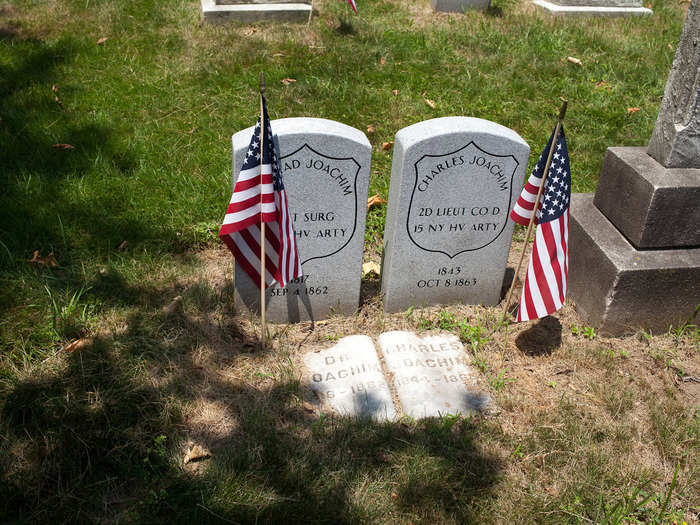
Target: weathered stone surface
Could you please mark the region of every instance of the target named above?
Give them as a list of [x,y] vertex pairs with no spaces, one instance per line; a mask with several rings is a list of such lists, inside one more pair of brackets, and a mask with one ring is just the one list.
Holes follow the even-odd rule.
[[637,147],[615,147],[607,150],[594,200],[595,205],[630,242],[636,249],[656,249],[670,247],[700,247],[700,169],[682,168],[665,168],[646,153],[645,148]]
[[[350,314],[358,309],[359,303],[367,197],[371,158],[371,146],[365,135],[359,130],[334,121],[312,118],[290,118],[271,121],[271,125],[279,151],[280,165],[289,203],[289,210],[292,217],[304,276],[297,282],[288,284],[284,290],[276,284],[268,288],[266,295],[266,314],[269,321],[292,322],[307,319],[324,319],[332,312]],[[259,313],[259,289],[237,264],[235,274],[235,303],[237,308],[245,307]],[[253,127],[237,133],[233,136],[233,171],[235,180],[239,172],[249,143]]]
[[218,23],[233,21],[244,23],[251,23],[263,21],[269,21],[299,23],[307,23],[313,7],[308,3],[259,3],[225,4],[218,4],[213,0],[201,0],[202,16],[205,22]]
[[648,153],[665,167],[682,168],[700,168],[700,0],[692,0],[687,15],[684,28],[667,82],[657,121],[648,148]]
[[551,0],[552,3],[564,6],[581,6],[604,7],[639,7],[643,4],[641,0]]
[[515,131],[482,119],[463,117],[445,117],[417,123],[396,133],[384,243],[382,274],[382,291],[387,312],[399,311],[415,305],[458,303],[494,305],[499,301],[514,224],[507,216],[521,189],[529,154],[529,146]]
[[533,0],[533,4],[556,16],[582,16],[611,17],[641,15],[649,15],[654,14],[652,10],[641,6],[641,2],[616,2],[591,0],[580,3],[566,3],[542,0]]
[[662,332],[689,319],[700,302],[700,248],[690,249],[637,251],[594,205],[592,194],[573,194],[571,204],[570,243],[570,263],[568,277],[568,293],[575,303],[578,312],[591,324],[598,327],[602,333],[616,335],[630,333],[641,328]]
[[468,414],[471,412],[492,409],[491,397],[476,388],[475,373],[468,363],[468,359],[459,340],[454,336],[436,336],[421,338],[411,332],[393,331],[381,334],[378,341],[387,369],[390,374],[404,413],[416,419],[451,414]]
[[443,12],[456,12],[460,13],[472,10],[484,10],[488,8],[490,1],[488,0],[431,0],[431,6],[434,11]]
[[320,352],[307,354],[303,359],[309,371],[309,385],[324,406],[332,409],[341,415],[368,418],[379,420],[393,420],[396,414],[388,384],[384,378],[372,339],[363,335],[356,335],[343,338],[332,348]]

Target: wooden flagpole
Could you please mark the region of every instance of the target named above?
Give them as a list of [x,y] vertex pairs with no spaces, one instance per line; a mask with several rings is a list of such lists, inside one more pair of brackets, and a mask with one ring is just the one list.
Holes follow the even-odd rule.
[[507,333],[508,323],[507,314],[513,291],[521,268],[525,253],[526,248],[529,242],[536,216],[541,196],[549,170],[553,154],[559,134],[564,117],[566,113],[568,102],[567,100],[563,100],[555,130],[544,170],[532,212],[525,239],[522,246],[521,254],[504,306],[502,320],[506,322],[506,337],[504,343],[504,350],[507,343]]
[[261,316],[261,348],[265,350],[265,336],[266,328],[265,305],[265,290],[266,286],[265,271],[265,223],[262,219],[263,207],[263,170],[262,168],[264,156],[265,124],[264,119],[263,98],[265,87],[264,70],[260,76],[260,148],[261,146],[260,174],[261,210],[260,208],[261,223],[260,227],[261,233],[260,243],[261,249],[261,269],[260,294]]

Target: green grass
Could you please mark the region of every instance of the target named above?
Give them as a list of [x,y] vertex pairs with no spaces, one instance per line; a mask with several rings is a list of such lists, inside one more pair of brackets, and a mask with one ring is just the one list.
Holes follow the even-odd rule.
[[[441,115],[467,115],[489,119],[515,129],[530,145],[535,159],[552,130],[561,95],[570,99],[566,125],[575,191],[593,191],[607,146],[644,145],[650,136],[682,26],[683,12],[676,2],[653,1],[654,17],[557,21],[522,10],[523,4],[502,0],[490,12],[451,16],[430,14],[427,2],[370,1],[360,4],[360,16],[350,16],[345,2],[323,0],[309,26],[211,26],[200,23],[198,0],[5,0],[0,6],[0,522],[194,522],[501,522],[516,514],[529,522],[574,523],[611,516],[672,519],[685,509],[685,519],[698,509],[698,419],[671,393],[642,399],[648,419],[636,423],[628,393],[620,406],[609,392],[595,392],[603,409],[617,418],[614,423],[591,424],[597,412],[574,408],[564,396],[550,413],[537,412],[518,443],[500,419],[463,418],[375,425],[331,417],[309,419],[291,357],[292,337],[278,331],[276,356],[254,354],[252,334],[231,311],[232,290],[199,277],[198,253],[217,244],[216,233],[230,194],[230,134],[255,122],[259,72],[265,70],[271,117],[313,116],[338,120],[362,130],[374,126],[370,193],[387,198],[392,153],[380,149],[401,127]],[[410,314],[418,329],[452,330],[471,346],[479,369],[490,376],[503,407],[516,406],[521,381],[501,358],[492,357],[501,340],[495,319],[468,321],[450,312],[425,317],[423,312]],[[197,434],[187,418],[202,396],[227,402],[220,412],[235,423],[221,435]],[[633,436],[655,450],[660,468],[631,468],[616,457],[622,436]],[[203,473],[193,474],[182,465],[182,443],[191,437],[219,445]],[[369,211],[366,238],[369,253],[380,252],[385,206]],[[686,325],[667,334],[682,348],[697,346],[697,327]],[[649,360],[669,361],[672,350],[650,335]],[[596,348],[590,367],[604,370],[629,360],[607,358]],[[57,258],[56,269],[28,265],[34,251]],[[671,502],[662,504],[674,465],[682,465]],[[89,337],[88,345],[70,354],[62,350],[70,340]],[[180,294],[183,309],[167,315],[162,309]],[[338,322],[325,337],[328,342],[349,331]],[[582,59],[583,68],[565,62],[567,55]],[[423,92],[438,105],[433,110],[423,101]],[[288,76],[298,81],[286,87],[280,81]],[[641,506],[640,492],[654,495]],[[646,397],[643,384],[630,391]]]

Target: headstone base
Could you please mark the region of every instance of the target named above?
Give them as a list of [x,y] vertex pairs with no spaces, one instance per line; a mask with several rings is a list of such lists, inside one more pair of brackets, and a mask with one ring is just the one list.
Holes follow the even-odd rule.
[[664,250],[636,250],[594,205],[592,194],[574,194],[571,201],[570,245],[570,260],[568,283],[569,296],[575,301],[577,310],[588,323],[598,328],[602,334],[617,335],[631,333],[641,328],[664,333],[672,325],[679,325],[691,318],[700,300],[700,248]]
[[306,3],[271,3],[227,4],[219,5],[213,0],[201,0],[202,16],[205,21],[215,23],[230,21],[249,23],[264,21],[303,23],[307,22],[311,14],[312,6]]
[[644,147],[614,147],[607,150],[594,200],[594,204],[637,249],[650,249],[696,247],[700,245],[700,169],[686,168],[665,168],[649,155]]
[[453,12],[462,13],[471,10],[486,10],[489,6],[491,0],[431,0],[431,6],[435,12]]
[[559,5],[543,0],[533,0],[533,4],[556,16],[597,16],[612,17],[636,15],[649,15],[653,14],[653,10],[642,7],[627,7],[581,6],[567,6]]

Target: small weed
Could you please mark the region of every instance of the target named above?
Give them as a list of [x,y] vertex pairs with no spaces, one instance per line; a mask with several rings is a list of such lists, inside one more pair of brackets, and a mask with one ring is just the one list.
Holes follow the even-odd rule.
[[586,326],[580,327],[576,325],[572,325],[571,330],[572,334],[578,336],[580,335],[587,338],[592,341],[596,336],[594,328],[590,326]]
[[52,328],[57,338],[62,339],[68,339],[80,337],[86,332],[89,320],[93,314],[95,309],[95,305],[79,304],[83,295],[89,288],[82,287],[78,290],[71,294],[67,288],[65,295],[68,301],[61,301],[49,287],[45,286],[50,302],[52,321]]
[[467,342],[471,345],[474,352],[481,346],[482,346],[489,341],[489,337],[484,334],[484,329],[482,325],[481,319],[477,314],[476,319],[476,325],[470,325],[465,322],[460,323],[460,338],[463,342]]
[[489,384],[497,391],[501,391],[505,389],[506,384],[511,382],[515,382],[515,379],[506,377],[505,371],[500,371],[496,377],[489,376]]
[[450,331],[454,330],[457,326],[457,322],[454,314],[447,311],[441,311],[438,316],[437,322],[437,326],[442,329]]

